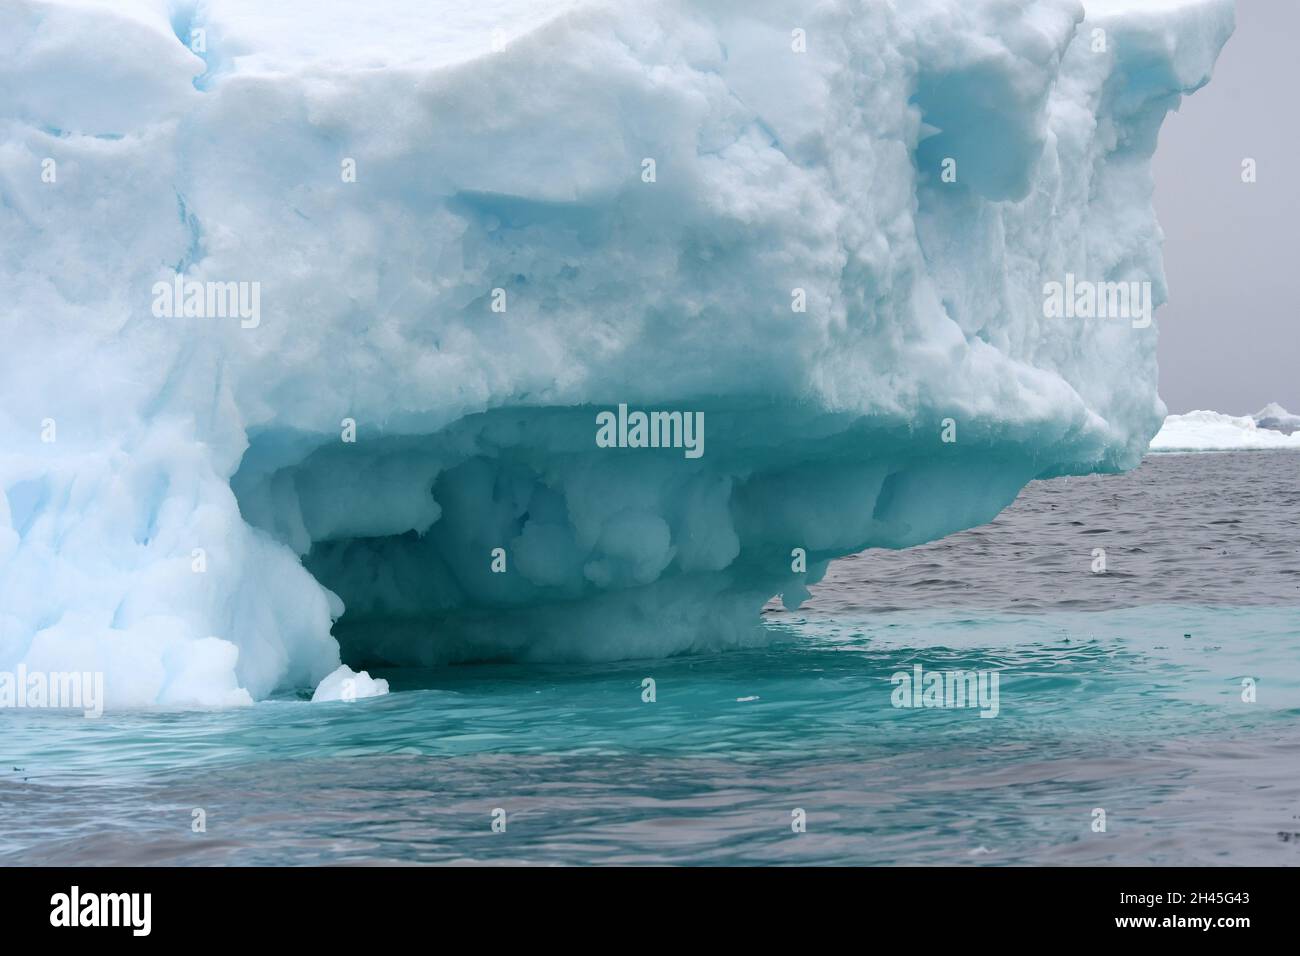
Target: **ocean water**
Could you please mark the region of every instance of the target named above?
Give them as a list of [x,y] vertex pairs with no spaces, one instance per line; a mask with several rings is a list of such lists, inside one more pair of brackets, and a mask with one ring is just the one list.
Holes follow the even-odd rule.
[[[991,525],[905,552],[872,551],[838,562],[797,613],[771,605],[763,616],[773,642],[761,649],[584,667],[488,665],[384,672],[395,692],[383,699],[321,705],[281,699],[226,712],[109,714],[98,720],[41,711],[0,711],[0,864],[674,863],[1005,864],[1300,864],[1300,455],[1284,452],[1151,456],[1134,474],[1036,482]],[[894,676],[972,671],[997,687],[996,707],[898,707]],[[645,677],[655,680],[655,702],[641,700]],[[1092,573],[1098,547],[1105,550],[1106,573]],[[196,808],[205,814],[206,833],[192,832]],[[492,830],[497,809],[504,810],[505,832]]]

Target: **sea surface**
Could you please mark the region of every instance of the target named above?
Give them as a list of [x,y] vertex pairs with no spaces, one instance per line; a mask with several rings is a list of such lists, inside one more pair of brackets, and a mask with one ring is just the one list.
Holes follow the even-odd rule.
[[[836,563],[801,610],[764,612],[773,642],[763,649],[582,667],[489,665],[384,672],[395,693],[355,703],[316,704],[286,699],[223,712],[109,714],[98,720],[41,711],[0,711],[0,864],[338,864],[342,863],[709,864],[1300,864],[1300,454],[1285,452],[1150,456],[1134,474],[1037,481],[992,524],[905,552],[870,551]],[[897,706],[905,675],[963,672],[998,678],[996,717],[988,706]],[[644,679],[654,679],[655,702],[642,701]]]

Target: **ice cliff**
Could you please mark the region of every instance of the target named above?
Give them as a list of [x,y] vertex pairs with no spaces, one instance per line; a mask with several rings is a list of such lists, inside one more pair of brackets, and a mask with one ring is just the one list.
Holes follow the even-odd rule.
[[[872,546],[905,547],[990,520],[1033,477],[1133,467],[1164,416],[1155,388],[1155,326],[1125,319],[1047,316],[1043,291],[1052,282],[1143,283],[1157,305],[1165,298],[1149,163],[1163,116],[1206,80],[1234,22],[1231,0],[868,0],[819,2],[454,0],[445,4],[138,0],[6,0],[0,7],[0,488],[0,669],[103,670],[108,706],[234,704],[316,684],[348,663],[432,663],[469,658],[594,659],[656,655],[754,640],[758,608],[775,592],[794,605],[831,559]],[[598,445],[597,418],[620,409],[701,415],[703,452],[641,447],[625,428]]]

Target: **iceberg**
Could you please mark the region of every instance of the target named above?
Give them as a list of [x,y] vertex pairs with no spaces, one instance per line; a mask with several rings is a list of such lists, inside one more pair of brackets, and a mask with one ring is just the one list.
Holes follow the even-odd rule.
[[1233,416],[1206,410],[1198,410],[1183,414],[1168,416],[1150,445],[1152,452],[1193,452],[1300,449],[1300,431],[1288,431],[1285,427],[1294,417],[1274,402],[1255,416]]
[[1269,403],[1263,409],[1251,416],[1258,427],[1282,432],[1290,434],[1300,429],[1300,415],[1293,414],[1277,403]]
[[[904,548],[991,520],[1032,478],[1134,468],[1165,415],[1156,391],[1155,326],[1104,314],[1107,295],[1137,282],[1156,307],[1166,299],[1149,163],[1163,117],[1206,81],[1235,21],[1231,0],[944,0],[661,4],[650,0],[480,0],[427,5],[235,0],[10,0],[0,8],[0,309],[6,341],[0,372],[0,670],[103,672],[107,707],[232,706],[316,687],[341,668],[490,659],[597,660],[663,655],[761,641],[757,612],[773,593],[795,607],[832,559],[870,547]],[[1067,318],[1044,310],[1045,287],[1098,290]]]

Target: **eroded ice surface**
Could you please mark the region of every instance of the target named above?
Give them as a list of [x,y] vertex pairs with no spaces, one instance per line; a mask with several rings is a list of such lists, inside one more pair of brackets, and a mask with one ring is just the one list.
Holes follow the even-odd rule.
[[[906,547],[989,520],[1034,476],[1131,468],[1165,412],[1155,392],[1155,330],[1116,320],[1044,319],[1043,284],[1065,279],[1150,282],[1157,304],[1165,299],[1149,161],[1164,114],[1205,81],[1234,20],[1229,0],[1089,1],[1090,16],[1073,0],[792,3],[526,2],[389,3],[378,9],[342,2],[8,0],[0,9],[0,274],[5,342],[0,371],[0,668],[103,670],[109,706],[242,703],[284,688],[312,688],[347,659],[357,664],[497,657],[598,660],[747,642],[771,593],[795,604],[832,558],[872,546]],[[597,448],[595,415],[618,405],[705,413],[707,450]],[[178,274],[193,282],[247,284],[243,318],[158,317],[158,294]],[[807,572],[792,570],[794,548],[807,551]]]

